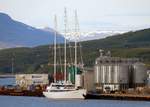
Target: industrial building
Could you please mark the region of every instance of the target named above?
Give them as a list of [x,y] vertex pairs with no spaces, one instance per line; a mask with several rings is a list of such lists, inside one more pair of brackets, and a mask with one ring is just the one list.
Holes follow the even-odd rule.
[[111,57],[110,52],[107,53],[109,54],[104,55],[102,49],[100,52],[100,57],[97,58],[95,62],[94,72],[94,76],[95,80],[96,90],[100,90],[105,92],[110,91],[114,91],[125,90],[131,88],[142,87],[146,85],[147,78],[147,74],[145,64],[141,63],[139,59],[135,58],[131,59],[132,58],[125,58],[115,57]]
[[21,87],[27,87],[33,85],[37,86],[35,85],[41,85],[41,86],[49,84],[49,81],[48,74],[17,74],[16,77],[16,85],[17,85]]
[[89,68],[85,68],[85,72],[83,74],[84,80],[83,84],[84,82],[83,86],[88,92],[91,91],[95,90],[94,76],[94,70]]

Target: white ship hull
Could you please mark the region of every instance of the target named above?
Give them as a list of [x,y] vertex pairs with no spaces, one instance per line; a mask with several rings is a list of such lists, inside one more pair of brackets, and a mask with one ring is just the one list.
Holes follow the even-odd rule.
[[68,91],[56,92],[43,92],[44,96],[51,99],[84,99],[84,96],[82,95],[86,95],[86,90],[84,89],[81,89],[77,90]]

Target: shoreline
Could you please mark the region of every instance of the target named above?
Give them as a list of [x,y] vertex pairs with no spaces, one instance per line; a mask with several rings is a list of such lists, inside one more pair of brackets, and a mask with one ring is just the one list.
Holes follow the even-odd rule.
[[85,99],[96,99],[111,100],[119,100],[134,101],[150,101],[150,95],[141,95],[127,94],[99,94],[87,93],[89,94],[85,95]]
[[[126,94],[101,94],[87,93],[85,96],[84,94],[85,100],[115,100],[130,101],[150,101],[150,95],[142,95]],[[37,90],[35,91],[24,90],[20,91],[14,90],[0,90],[0,95],[7,96],[22,96],[26,97],[24,96],[33,97],[44,97],[43,93],[42,93],[43,91],[42,90],[38,91]]]

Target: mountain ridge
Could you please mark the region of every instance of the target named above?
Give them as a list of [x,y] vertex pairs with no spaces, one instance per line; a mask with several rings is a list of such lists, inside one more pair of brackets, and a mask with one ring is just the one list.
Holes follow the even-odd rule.
[[[54,35],[53,30],[52,32],[48,32],[41,29],[38,29],[33,27],[17,21],[13,20],[9,15],[2,13],[0,13],[0,42],[5,44],[9,44],[10,45],[6,47],[8,48],[9,47],[14,47],[14,45],[19,46],[30,47],[39,46],[37,45],[51,44],[53,43]],[[62,35],[59,34],[58,42],[61,43],[63,43],[64,39]]]

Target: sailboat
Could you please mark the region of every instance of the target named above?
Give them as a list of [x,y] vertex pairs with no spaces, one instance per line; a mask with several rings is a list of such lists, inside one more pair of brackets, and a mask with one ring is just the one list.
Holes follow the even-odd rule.
[[[54,46],[54,82],[50,84],[43,93],[44,96],[51,99],[84,99],[84,95],[86,95],[86,90],[82,88],[78,88],[80,87],[76,86],[76,82],[74,85],[71,81],[67,80],[67,66],[66,61],[67,63],[66,58],[66,39],[65,37],[64,49],[64,80],[62,81],[56,81],[56,39],[57,33],[55,30]],[[76,72],[75,73],[77,72],[77,44],[75,40],[75,62],[74,67]],[[55,29],[57,29],[57,19],[55,15]],[[66,37],[66,22],[67,20],[65,19],[65,31],[65,35]],[[67,17],[66,14],[66,8],[65,10],[65,17],[66,18]],[[77,17],[77,13],[75,13],[76,15]]]

